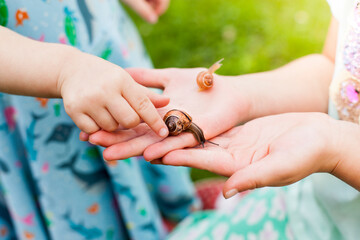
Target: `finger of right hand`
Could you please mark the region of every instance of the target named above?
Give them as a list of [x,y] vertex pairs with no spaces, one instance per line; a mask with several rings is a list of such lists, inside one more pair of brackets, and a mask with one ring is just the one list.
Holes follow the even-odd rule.
[[110,112],[105,108],[102,108],[98,109],[94,109],[90,112],[88,113],[90,117],[94,120],[99,127],[106,131],[107,131],[111,132],[116,130],[118,126],[118,122],[114,119]]
[[168,129],[163,120],[150,100],[146,95],[146,94],[135,82],[127,84],[129,85],[125,89],[122,94],[133,109],[137,112],[140,117],[158,136],[162,137],[166,137],[168,134]]
[[[287,185],[299,180],[298,176],[295,176],[293,169],[284,167],[284,163],[288,162],[289,156],[285,154],[275,153],[266,156],[259,161],[254,162],[246,167],[242,168],[232,175],[226,182],[223,189],[223,193],[226,198],[232,197],[234,192],[242,192],[248,190],[270,186],[282,186]],[[306,178],[306,175],[302,176]],[[298,168],[295,170],[298,171]]]
[[168,9],[170,1],[168,0],[155,0],[156,4],[155,10],[158,15],[161,15]]
[[125,69],[124,69],[136,82],[144,86],[149,87],[159,88],[161,89],[165,88],[168,82],[168,78],[167,76],[170,70],[166,69],[155,69],[135,68],[127,68]]
[[205,148],[190,148],[188,149],[175,150],[169,153],[162,158],[162,162],[166,165],[191,167],[205,170],[213,172],[220,175],[227,176],[231,175],[234,171],[234,164],[232,160],[232,156],[224,151],[212,150]]
[[120,96],[119,97],[111,98],[107,104],[107,108],[118,123],[122,126],[126,128],[131,128],[135,127],[140,123],[140,119],[139,115],[135,111],[129,104],[125,99]]
[[[233,197],[237,193],[262,187],[266,186],[266,180],[265,182],[263,178],[264,176],[264,172],[259,170],[261,167],[262,162],[257,162],[252,164],[251,164],[244,168],[239,170],[232,175],[226,182],[223,188],[223,194],[226,199]],[[268,174],[266,177],[268,178]]]
[[144,152],[144,158],[148,161],[152,161],[152,160],[161,158],[165,155],[171,151],[179,149],[183,149],[183,148],[196,146],[198,144],[196,140],[192,134],[190,133],[183,133],[179,135],[167,137],[167,138],[160,142],[155,143],[146,148]]
[[71,116],[71,117],[74,122],[78,127],[79,129],[87,134],[91,134],[96,132],[96,131],[100,130],[100,128],[92,118],[85,114],[77,114],[73,116]]
[[141,156],[143,153],[144,149],[148,146],[153,143],[161,140],[161,138],[160,138],[153,133],[151,134],[146,134],[137,138],[132,139],[128,141],[113,145],[104,150],[103,155],[104,159],[108,161],[123,159],[130,158],[128,157]]
[[125,3],[137,13],[138,13],[138,15],[142,17],[142,18],[150,23],[155,23],[158,21],[158,17],[155,11],[151,5],[147,1],[143,0],[126,0]]
[[164,107],[168,105],[170,101],[170,98],[166,96],[159,94],[156,93],[149,89],[144,87],[144,90],[147,94],[150,100],[156,108],[160,108]]
[[146,132],[144,131],[149,131],[149,130],[146,124],[146,130],[140,130],[140,131],[133,129],[124,130],[113,132],[99,131],[89,136],[89,141],[93,144],[99,145],[104,147],[108,147],[118,143],[128,141],[132,139],[140,136],[144,134]]

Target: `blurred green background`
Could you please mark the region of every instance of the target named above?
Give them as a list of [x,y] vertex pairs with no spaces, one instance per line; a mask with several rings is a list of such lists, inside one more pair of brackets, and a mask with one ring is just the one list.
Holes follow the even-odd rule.
[[[177,67],[208,67],[219,59],[224,58],[223,66],[217,73],[224,75],[235,75],[268,70],[278,67],[296,58],[310,53],[321,52],[331,15],[329,8],[325,0],[273,0],[269,1],[259,0],[172,0],[169,9],[156,25],[151,25],[146,23],[134,14],[131,14],[142,36],[156,68]],[[192,178],[196,180],[208,177],[214,176],[206,171],[192,170]]]

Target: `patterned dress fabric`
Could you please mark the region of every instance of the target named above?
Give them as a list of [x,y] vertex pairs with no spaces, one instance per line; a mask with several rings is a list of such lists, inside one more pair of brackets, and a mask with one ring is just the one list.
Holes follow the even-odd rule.
[[[110,240],[127,239],[152,240],[164,239],[167,233],[162,222],[162,217],[175,221],[179,221],[198,205],[187,169],[152,165],[139,158],[132,158],[106,165],[101,156],[102,148],[78,140],[79,131],[66,113],[61,99],[46,99],[0,94],[0,239],[22,239],[29,240],[56,239],[63,240],[98,239]],[[151,62],[131,21],[116,0],[0,0],[0,24],[20,34],[39,41],[68,44],[88,53],[96,55],[123,67],[152,67]]]
[[202,211],[194,213],[188,217],[169,235],[168,239],[175,240],[180,240],[184,239],[189,240],[263,240],[276,240],[285,239],[290,240],[295,239],[289,223],[285,198],[286,191],[282,188],[267,188],[251,192],[244,197],[239,199],[235,207],[229,207],[222,209]]

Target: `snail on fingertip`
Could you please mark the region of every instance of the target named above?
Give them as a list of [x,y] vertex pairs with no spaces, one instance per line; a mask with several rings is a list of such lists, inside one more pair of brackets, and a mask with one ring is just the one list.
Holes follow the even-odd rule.
[[194,123],[193,124],[192,119],[190,115],[183,111],[175,109],[168,111],[165,115],[163,120],[167,126],[169,131],[169,135],[173,136],[177,136],[178,135],[182,132],[191,132],[194,136],[198,143],[202,145],[202,147],[204,147],[204,143],[207,142],[218,146],[218,144],[212,142],[205,139],[202,129]]
[[199,87],[199,91],[211,89],[214,83],[214,78],[213,73],[221,67],[222,66],[221,62],[225,59],[221,59],[212,65],[208,70],[200,72],[197,76],[197,84]]

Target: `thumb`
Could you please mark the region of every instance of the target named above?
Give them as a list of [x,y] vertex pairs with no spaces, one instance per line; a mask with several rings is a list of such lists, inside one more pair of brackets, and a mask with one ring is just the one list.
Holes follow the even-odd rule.
[[141,17],[145,20],[150,23],[156,23],[158,20],[158,16],[152,6],[147,1],[143,0],[124,0],[125,3],[131,8]]
[[170,98],[160,94],[155,93],[149,89],[145,88],[146,90],[146,94],[155,107],[156,108],[160,108],[164,107],[168,105],[170,101]]
[[263,159],[251,164],[246,167],[239,170],[228,179],[224,185],[223,190],[224,197],[228,199],[238,193],[244,191],[263,187],[268,186],[282,186],[287,185],[296,181],[295,178],[294,173],[291,168],[285,167],[284,164],[289,159],[284,156],[278,154],[269,155],[264,158]]

